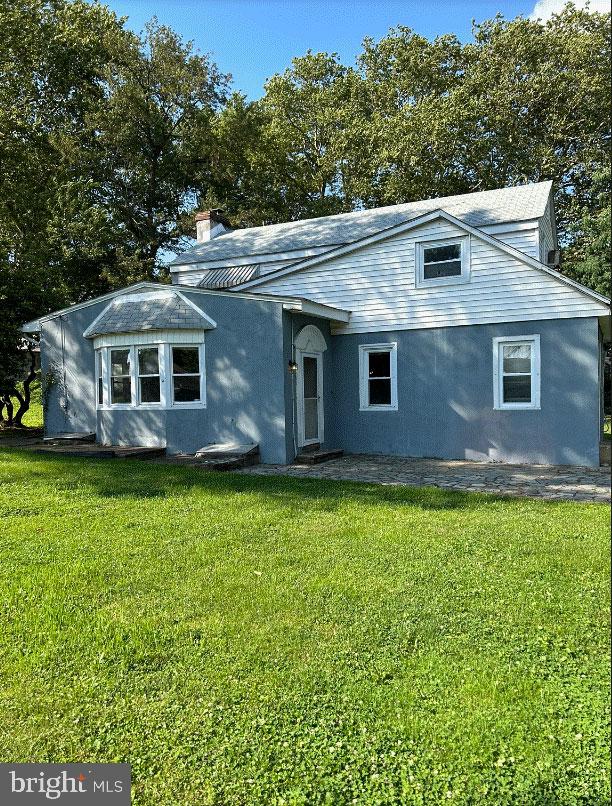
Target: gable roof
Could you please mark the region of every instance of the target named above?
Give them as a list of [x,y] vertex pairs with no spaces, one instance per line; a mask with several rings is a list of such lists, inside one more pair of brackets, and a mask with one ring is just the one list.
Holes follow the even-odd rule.
[[467,233],[475,236],[528,265],[553,277],[557,280],[602,303],[609,304],[611,300],[547,266],[536,259],[475,227],[458,219],[444,210],[438,209],[413,219],[399,223],[386,229],[330,250],[322,254],[302,260],[289,266],[283,267],[240,285],[236,290],[245,290],[272,282],[282,277],[323,263],[335,258],[402,233],[439,218],[445,219]]
[[418,217],[437,209],[442,209],[471,226],[479,227],[515,221],[524,221],[540,218],[545,214],[552,187],[552,181],[426,200],[299,221],[236,230],[219,236],[205,243],[200,243],[173,259],[169,265],[175,266],[228,259],[250,255],[283,253],[306,248],[339,246]]

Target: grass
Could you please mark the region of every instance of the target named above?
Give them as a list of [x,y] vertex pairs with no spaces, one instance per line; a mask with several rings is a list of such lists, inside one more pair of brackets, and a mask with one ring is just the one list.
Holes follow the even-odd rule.
[[0,592],[0,759],[24,761],[128,761],[132,766],[134,804],[442,804],[605,804],[609,802],[609,604],[608,509],[602,505],[504,499],[432,489],[395,488],[337,482],[216,474],[143,462],[86,461],[6,450],[0,453],[0,513],[3,517]]
[[611,416],[607,415],[604,419],[603,436],[605,440],[612,440],[612,435]]

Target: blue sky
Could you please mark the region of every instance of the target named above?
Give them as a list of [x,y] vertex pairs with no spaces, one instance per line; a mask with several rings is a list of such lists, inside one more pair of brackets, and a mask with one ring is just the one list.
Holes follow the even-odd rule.
[[[104,0],[118,15],[128,17],[128,26],[138,32],[152,15],[193,41],[200,51],[209,53],[222,71],[233,74],[233,86],[253,99],[262,96],[265,79],[289,66],[292,57],[304,54],[307,50],[337,52],[344,64],[352,64],[365,35],[379,40],[393,25],[402,24],[429,38],[448,32],[455,33],[463,42],[471,38],[471,19],[479,21],[492,17],[499,11],[509,18],[522,14],[529,17],[534,8],[535,0],[449,0],[445,3],[407,0]],[[545,5],[561,5],[560,0],[542,0]]]

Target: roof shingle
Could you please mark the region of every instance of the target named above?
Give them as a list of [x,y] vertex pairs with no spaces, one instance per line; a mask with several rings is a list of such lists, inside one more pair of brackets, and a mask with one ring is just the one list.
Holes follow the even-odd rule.
[[508,222],[535,219],[544,215],[552,185],[551,181],[427,200],[306,220],[236,230],[219,236],[205,243],[200,243],[175,258],[170,265],[176,266],[241,257],[288,252],[315,247],[331,247],[346,244],[438,209],[442,209],[466,223],[476,227]]
[[107,334],[169,329],[205,329],[209,327],[204,315],[200,314],[177,295],[173,295],[156,299],[138,300],[130,300],[114,299],[107,307],[93,328],[86,333],[89,338],[100,335]]

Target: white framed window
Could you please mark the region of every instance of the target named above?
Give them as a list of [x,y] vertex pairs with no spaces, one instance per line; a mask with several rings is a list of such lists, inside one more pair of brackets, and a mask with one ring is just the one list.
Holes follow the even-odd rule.
[[98,408],[104,405],[104,383],[103,360],[103,354],[101,350],[96,350],[95,353],[96,379],[96,401]]
[[172,389],[171,399],[173,407],[196,403],[204,404],[203,371],[203,345],[172,345],[170,349],[171,355],[171,367]]
[[110,401],[111,405],[132,405],[132,371],[133,363],[130,348],[110,349]]
[[415,243],[415,283],[417,287],[423,287],[453,284],[467,282],[470,278],[470,239],[468,235],[454,238],[438,240],[423,241]]
[[398,409],[397,380],[397,343],[391,343],[364,345],[359,345],[359,365],[360,411],[393,411]]
[[145,337],[140,344],[123,345],[116,337],[112,346],[100,346],[95,350],[96,402],[97,408],[169,408],[174,407],[197,408],[206,406],[204,343],[176,344]]
[[161,400],[161,387],[159,349],[159,345],[137,347],[138,381],[138,405],[160,404]]
[[512,337],[493,337],[494,409],[540,409],[540,335]]

